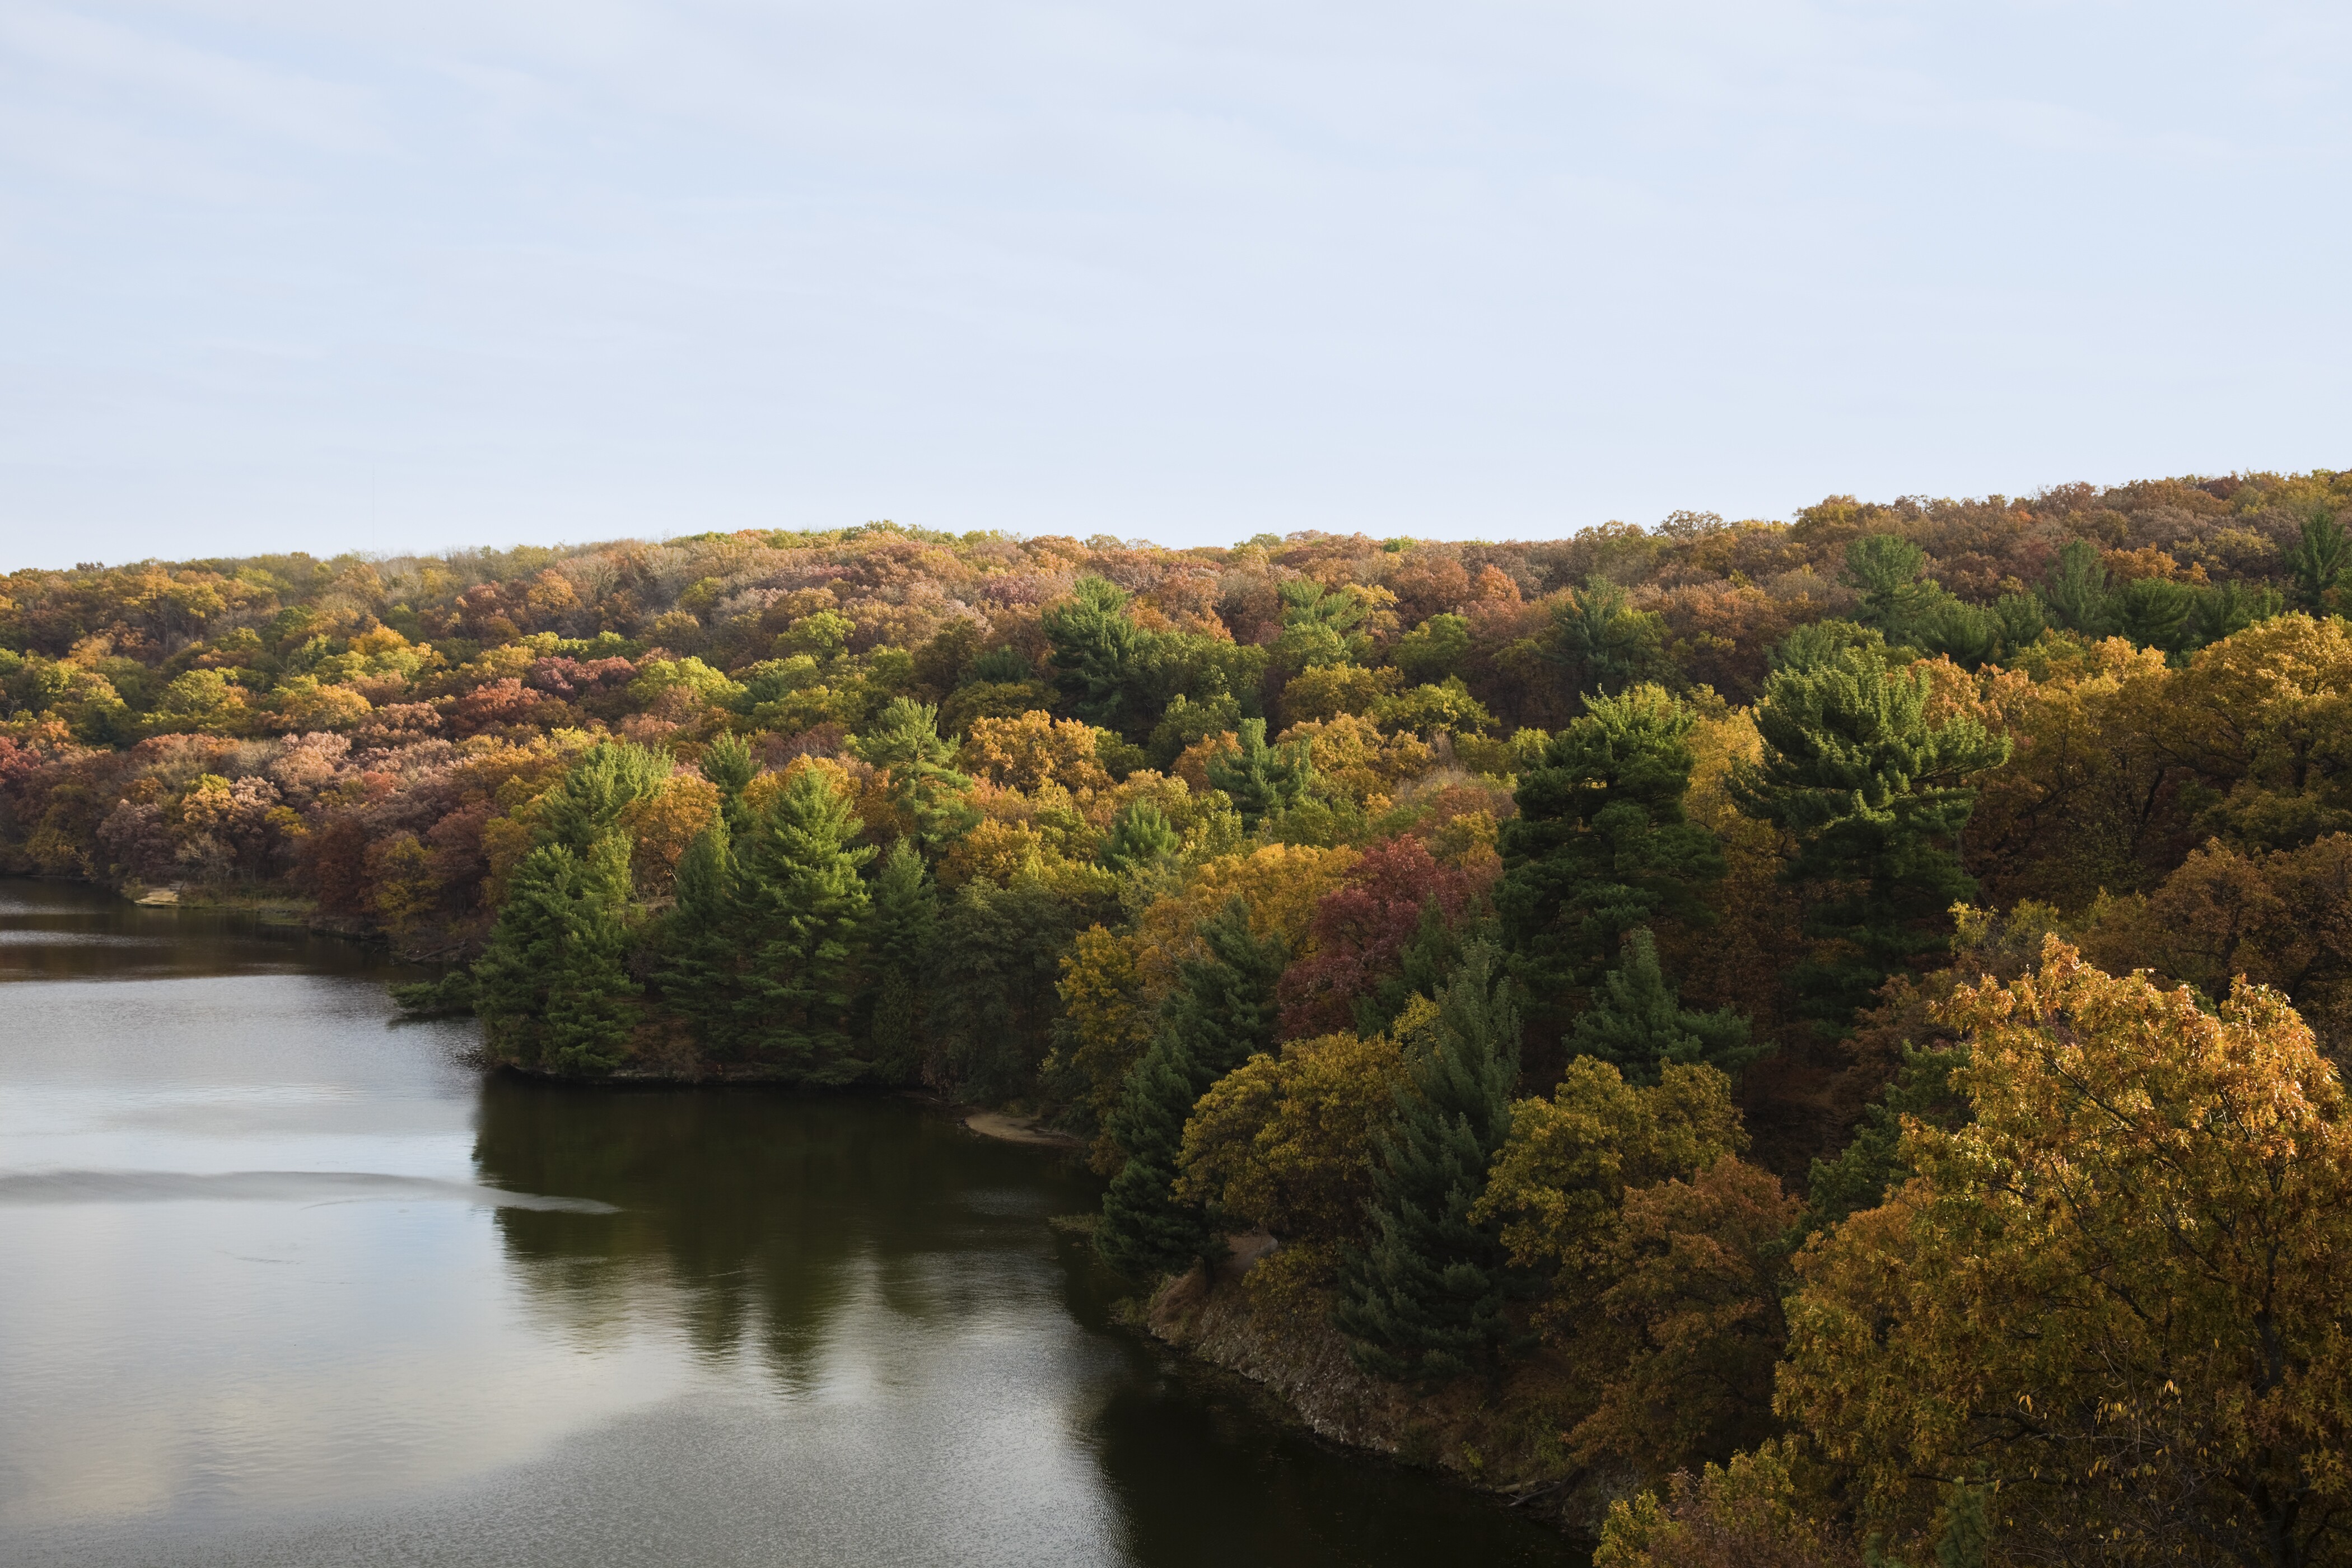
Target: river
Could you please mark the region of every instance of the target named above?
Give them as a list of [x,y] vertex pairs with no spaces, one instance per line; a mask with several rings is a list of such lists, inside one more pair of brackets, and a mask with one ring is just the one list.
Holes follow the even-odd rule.
[[1268,1417],[1253,1394],[1110,1326],[1116,1286],[1045,1221],[1095,1205],[1100,1185],[1062,1153],[979,1140],[937,1111],[902,1100],[751,1089],[571,1089],[484,1075],[468,1065],[472,1022],[394,1023],[379,968],[359,948],[196,911],[135,908],[85,888],[0,880],[0,1561],[13,1565],[874,1564],[1516,1564],[1573,1561],[1559,1537],[1425,1475],[1331,1448]]

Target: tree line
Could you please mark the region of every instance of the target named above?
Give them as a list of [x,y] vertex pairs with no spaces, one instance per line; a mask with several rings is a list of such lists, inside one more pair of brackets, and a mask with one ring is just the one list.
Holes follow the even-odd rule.
[[1783,524],[1690,516],[1526,546],[1293,535],[1214,552],[870,529],[370,563],[288,557],[11,575],[0,602],[0,849],[11,868],[183,889],[184,898],[305,897],[317,918],[452,963],[408,1005],[478,1011],[491,1059],[533,1073],[919,1086],[1034,1112],[1083,1137],[1106,1185],[1096,1249],[1140,1288],[1220,1258],[1244,1231],[1276,1242],[1240,1280],[1259,1331],[1307,1351],[1328,1344],[1411,1405],[1431,1458],[1514,1487],[1599,1535],[1603,1563],[2341,1562],[2347,1556],[2341,1057],[2352,1017],[2352,630],[2336,614],[2352,477],[2320,471],[1877,506],[1836,497]]

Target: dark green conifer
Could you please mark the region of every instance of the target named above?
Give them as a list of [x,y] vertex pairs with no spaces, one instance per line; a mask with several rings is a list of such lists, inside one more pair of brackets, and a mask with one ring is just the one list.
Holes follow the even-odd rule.
[[1142,741],[1158,717],[1157,638],[1136,624],[1129,611],[1127,593],[1106,579],[1091,575],[1078,580],[1070,598],[1046,608],[1041,625],[1053,651],[1055,679],[1073,716],[1133,741]]
[[1157,805],[1147,800],[1131,802],[1114,818],[1098,858],[1105,868],[1115,872],[1149,868],[1176,852],[1181,845],[1179,834]]
[[1495,1227],[1470,1220],[1493,1159],[1508,1135],[1520,1024],[1496,946],[1474,941],[1441,995],[1434,1034],[1412,1062],[1410,1088],[1400,1095],[1396,1123],[1381,1142],[1370,1212],[1375,1236],[1366,1249],[1349,1259],[1347,1287],[1335,1316],[1360,1364],[1381,1376],[1444,1379],[1490,1366],[1512,1336],[1506,1304],[1518,1288]]
[[2010,743],[1965,716],[1931,723],[1926,713],[1931,682],[1925,669],[1893,670],[1874,649],[1848,647],[1808,667],[1786,666],[1769,675],[1756,718],[1765,745],[1761,762],[1734,768],[1732,795],[1741,812],[1785,830],[1797,846],[1784,876],[1806,890],[1805,933],[1832,944],[1789,975],[1801,1005],[1829,1037],[1840,1037],[1890,974],[1949,949],[1948,908],[1975,890],[1953,847],[1977,798],[1965,781],[2006,759]]
[[758,765],[747,739],[731,732],[723,732],[709,744],[699,763],[699,772],[719,790],[722,816],[730,836],[740,837],[751,825],[744,794],[758,773]]
[[1617,964],[1605,974],[1590,1008],[1578,1018],[1570,1035],[1570,1048],[1577,1054],[1596,1056],[1615,1065],[1626,1082],[1656,1085],[1665,1063],[1706,1064],[1731,1075],[1771,1048],[1752,1043],[1748,1020],[1728,1008],[1701,1014],[1680,1007],[1676,989],[1662,973],[1652,932],[1643,926],[1628,932]]
[[2347,567],[2352,567],[2352,542],[2331,510],[2315,508],[2302,522],[2296,547],[2287,555],[2287,567],[2293,579],[2300,606],[2320,616],[2334,613],[2338,602],[2337,583]]
[[1548,741],[1541,763],[1522,773],[1517,789],[1517,816],[1504,824],[1499,841],[1507,869],[1496,891],[1496,910],[1517,971],[1545,1016],[1560,1016],[1576,993],[1593,984],[1628,931],[1664,919],[1700,923],[1710,918],[1701,900],[1706,885],[1723,875],[1724,862],[1713,833],[1686,819],[1684,804],[1695,760],[1687,739],[1696,721],[1683,703],[1658,687],[1643,685],[1615,698],[1594,697],[1587,711]]
[[597,840],[583,858],[562,843],[541,844],[519,863],[485,954],[475,968],[475,1005],[483,1019],[485,1047],[494,1058],[533,1069],[568,1075],[607,1073],[623,1061],[637,1014],[633,1003],[637,988],[625,968],[632,907],[629,838],[614,831]]
[[937,893],[920,857],[903,838],[892,848],[874,883],[868,942],[874,994],[869,1031],[876,1076],[887,1083],[909,1083],[920,1077],[924,982],[938,930]]
[[1250,931],[1246,909],[1237,898],[1200,930],[1208,954],[1184,962],[1155,1040],[1131,1076],[1108,1130],[1126,1158],[1106,1195],[1097,1247],[1111,1267],[1139,1281],[1184,1267],[1211,1249],[1216,1240],[1213,1217],[1197,1205],[1181,1203],[1173,1192],[1182,1131],[1196,1100],[1220,1078],[1272,1044],[1278,1010],[1275,992],[1286,955],[1279,938],[1258,939]]
[[864,761],[889,771],[889,798],[912,824],[915,837],[926,855],[934,857],[977,824],[981,815],[967,799],[974,781],[949,764],[956,748],[937,732],[937,707],[899,697],[887,706],[871,731],[858,739],[856,749]]
[[634,1000],[639,989],[625,968],[635,911],[630,838],[614,825],[626,805],[662,788],[675,769],[666,752],[608,740],[585,752],[542,803],[531,849],[518,865],[482,959],[475,966],[475,1005],[484,1021],[485,1047],[495,1058],[541,1070],[580,1075],[607,1072],[623,1061],[636,1016]]
[[738,1054],[737,1020],[742,999],[742,944],[745,933],[728,809],[722,813],[689,844],[676,870],[674,906],[661,925],[657,947],[660,966],[655,977],[667,1009],[687,1020],[703,1051],[717,1058]]
[[1210,759],[1206,770],[1208,784],[1228,795],[1246,830],[1254,830],[1268,816],[1296,805],[1305,797],[1314,776],[1303,743],[1272,748],[1265,742],[1266,721],[1249,718],[1241,721],[1238,731],[1239,753]]
[[821,770],[806,766],[773,796],[737,856],[741,946],[747,951],[734,1032],[752,1054],[809,1082],[843,1083],[860,1076],[867,1065],[856,1056],[850,1026],[860,938],[870,900],[857,869],[875,851],[850,844],[860,825],[847,802]]

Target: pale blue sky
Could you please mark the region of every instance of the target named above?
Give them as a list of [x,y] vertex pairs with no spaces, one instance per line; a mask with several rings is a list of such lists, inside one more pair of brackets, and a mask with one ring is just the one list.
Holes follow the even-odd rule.
[[2352,8],[2337,4],[1332,4],[730,3],[727,0],[0,1],[0,566],[277,549],[379,551],[866,521],[1222,542],[1269,529],[1529,538],[1685,508],[1779,517],[1829,492],[2013,493],[2069,479],[2352,464],[2345,348],[2352,318]]

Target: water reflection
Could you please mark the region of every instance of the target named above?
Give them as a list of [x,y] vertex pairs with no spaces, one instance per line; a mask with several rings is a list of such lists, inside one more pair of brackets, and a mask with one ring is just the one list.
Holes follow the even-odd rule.
[[77,889],[1,885],[0,1069],[0,1539],[8,1564],[1097,1564],[1528,1563],[1563,1561],[1561,1543],[1480,1500],[1327,1448],[1261,1418],[1251,1399],[1107,1327],[1112,1287],[1042,1223],[1097,1200],[1093,1180],[1043,1151],[982,1142],[929,1109],[900,1100],[751,1091],[570,1089],[481,1077],[465,1064],[469,1025],[390,1027],[380,970],[360,951],[187,911],[131,910]]
[[1037,1152],[983,1143],[939,1115],[903,1102],[759,1091],[568,1089],[495,1079],[483,1090],[475,1153],[482,1182],[512,1190],[563,1193],[614,1205],[610,1219],[558,1212],[501,1211],[497,1226],[531,1288],[551,1309],[604,1320],[625,1302],[661,1303],[706,1357],[726,1356],[751,1341],[777,1375],[800,1383],[832,1320],[850,1304],[849,1278],[870,1279],[875,1308],[918,1324],[979,1321],[1026,1300],[1052,1273],[1045,1216],[1094,1203],[1094,1187]]

